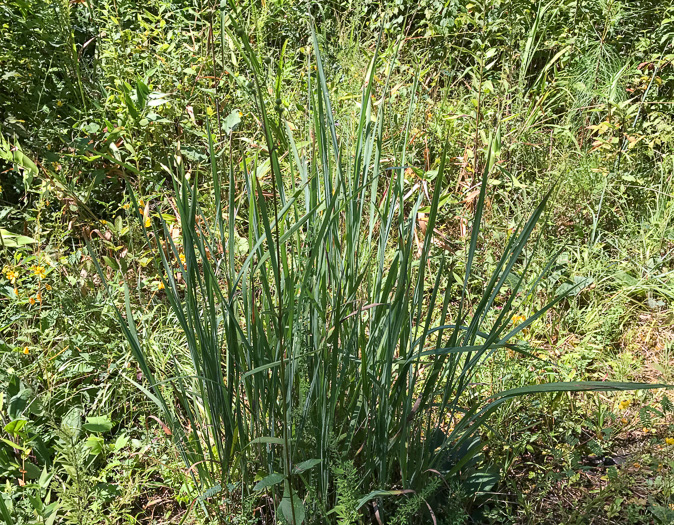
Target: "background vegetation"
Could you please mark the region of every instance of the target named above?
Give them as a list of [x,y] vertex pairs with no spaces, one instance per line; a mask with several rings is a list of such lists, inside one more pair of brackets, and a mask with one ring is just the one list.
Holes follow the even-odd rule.
[[270,0],[257,2],[3,0],[0,54],[0,347],[1,355],[0,517],[7,523],[370,523],[671,523],[674,519],[674,423],[664,390],[586,393],[544,392],[499,403],[498,393],[525,387],[543,392],[547,383],[629,381],[671,384],[674,322],[673,117],[674,8],[669,2],[589,0],[555,2],[329,1]]

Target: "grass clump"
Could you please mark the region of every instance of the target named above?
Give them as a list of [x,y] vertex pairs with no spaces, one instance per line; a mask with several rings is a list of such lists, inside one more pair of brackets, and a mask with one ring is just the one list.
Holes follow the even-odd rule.
[[511,523],[668,523],[672,491],[672,405],[646,388],[672,382],[672,126],[671,7],[659,2],[508,3],[425,0],[421,2],[240,2],[7,0],[0,8],[6,20],[0,40],[0,438],[0,522],[11,523]]
[[[462,280],[447,272],[445,257],[436,255],[433,240],[441,192],[429,187],[430,203],[405,193],[406,148],[417,85],[413,89],[401,144],[388,168],[383,164],[382,137],[386,126],[387,90],[377,107],[372,103],[373,77],[378,58],[376,51],[364,83],[353,143],[340,141],[316,35],[308,68],[310,141],[299,143],[284,117],[279,81],[271,97],[263,88],[264,66],[246,38],[233,5],[220,16],[251,71],[250,89],[254,92],[267,151],[238,166],[223,161],[208,130],[214,220],[207,218],[196,180],[188,177],[180,150],[171,163],[181,238],[173,238],[162,215],[138,214],[148,245],[153,246],[162,290],[187,347],[189,362],[184,374],[155,380],[152,364],[138,331],[126,288],[126,313],[117,315],[158,407],[201,494],[196,498],[207,514],[220,515],[219,493],[259,494],[264,514],[296,524],[335,514],[350,523],[374,513],[402,523],[421,518],[421,503],[451,482],[472,498],[497,483],[498,475],[483,466],[481,431],[491,414],[508,399],[535,392],[653,388],[661,385],[598,382],[534,384],[497,393],[476,387],[476,374],[495,354],[507,350],[529,354],[515,338],[577,287],[572,286],[526,318],[514,315],[552,268],[555,257],[532,279],[526,275],[534,254],[528,246],[551,193],[546,194],[530,216],[513,231],[489,278],[473,293],[473,265],[480,245],[489,174],[494,164],[492,149],[501,147],[497,128],[488,146],[471,226]],[[422,243],[417,219],[422,209],[428,214]],[[444,181],[446,154],[442,154],[435,182]],[[160,384],[170,381],[169,399]],[[132,194],[133,209],[143,211]],[[241,255],[241,238],[248,241]]]

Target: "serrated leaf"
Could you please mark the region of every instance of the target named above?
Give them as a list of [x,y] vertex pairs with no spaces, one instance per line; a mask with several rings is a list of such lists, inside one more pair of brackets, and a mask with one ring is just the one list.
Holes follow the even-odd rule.
[[211,487],[210,487],[204,491],[202,495],[200,495],[199,499],[203,501],[207,499],[212,497],[218,493],[222,491],[222,486],[219,484],[217,484]]

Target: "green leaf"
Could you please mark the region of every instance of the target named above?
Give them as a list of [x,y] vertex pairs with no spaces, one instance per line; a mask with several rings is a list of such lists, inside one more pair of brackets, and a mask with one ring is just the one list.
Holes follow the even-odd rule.
[[84,446],[90,450],[90,454],[96,456],[102,454],[105,450],[105,446],[104,439],[98,436],[89,436],[85,442]]
[[193,162],[198,163],[207,162],[208,158],[202,151],[196,148],[188,146],[184,146],[181,150],[185,158]]
[[68,434],[75,437],[79,434],[81,427],[81,422],[82,412],[79,407],[72,407],[69,411],[63,418],[61,424],[61,429]]
[[12,448],[28,453],[29,449],[25,447],[10,440],[4,438],[0,438],[0,442],[1,441],[8,445]]
[[124,83],[123,90],[124,95],[124,100],[128,110],[133,119],[138,119],[139,115],[139,112],[130,95],[130,91],[131,87],[128,83]]
[[96,417],[87,417],[87,423],[83,425],[84,429],[91,432],[99,432],[101,433],[110,431],[112,429],[113,425],[108,416],[100,416]]
[[16,248],[38,242],[34,239],[23,235],[14,234],[4,229],[0,228],[0,246],[4,245],[5,247],[12,248]]
[[555,293],[556,296],[561,296],[565,295],[572,296],[576,296],[583,290],[591,285],[594,281],[593,277],[574,276],[573,283],[564,283],[558,287]]
[[42,471],[34,464],[27,461],[23,465],[24,471],[25,469],[25,474],[26,478],[31,480],[35,480],[39,479]]
[[5,502],[5,497],[4,492],[0,494],[0,514],[5,522],[6,525],[10,525],[14,523],[14,521]]
[[23,388],[19,393],[11,398],[8,405],[7,411],[11,419],[18,419],[23,413],[30,399],[33,398],[33,390],[29,388]]
[[[305,509],[302,501],[294,492],[292,498],[292,499],[285,493],[283,498],[279,506],[282,515],[289,524],[296,525],[300,525],[305,520]],[[293,521],[293,514],[295,519]]]
[[148,86],[139,79],[138,78],[135,92],[136,96],[136,104],[139,111],[142,111],[146,106],[148,96],[150,92]]
[[0,158],[13,163],[23,168],[23,174],[24,185],[29,186],[32,182],[33,178],[38,175],[38,169],[34,162],[23,153],[18,144],[13,145],[8,141],[4,139],[4,137],[0,136]]
[[7,433],[13,436],[17,436],[25,426],[28,420],[18,419],[12,421],[5,426],[4,429]]
[[381,496],[395,496],[414,492],[408,489],[406,490],[376,490],[371,492],[359,500],[356,506],[357,509],[359,509],[368,502],[372,500]]
[[268,475],[261,480],[254,486],[253,491],[262,491],[283,481],[284,477],[282,473],[273,473]]
[[309,459],[298,464],[293,467],[293,473],[298,474],[310,469],[317,465],[321,463],[321,459]]
[[222,124],[224,129],[227,134],[230,134],[234,129],[241,121],[241,117],[242,115],[240,110],[236,109],[231,112],[228,116],[223,119]]
[[278,437],[259,437],[250,441],[249,445],[260,443],[270,444],[283,445],[284,445],[284,441],[282,438]]
[[217,484],[211,487],[210,487],[203,492],[199,497],[200,500],[203,501],[208,499],[212,497],[218,493],[222,491],[222,486],[219,484]]
[[119,436],[115,442],[114,446],[114,450],[116,451],[120,450],[125,447],[128,443],[129,442],[129,438],[125,435],[124,434]]

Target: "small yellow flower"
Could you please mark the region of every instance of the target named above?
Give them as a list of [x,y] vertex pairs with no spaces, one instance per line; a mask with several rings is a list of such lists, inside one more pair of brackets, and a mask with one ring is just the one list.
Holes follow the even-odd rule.
[[144,206],[145,203],[144,203],[143,199],[140,199],[138,202],[139,206]]
[[165,285],[164,285],[163,281],[159,281],[159,283],[157,285],[157,291],[165,289]]
[[512,323],[516,325],[524,322],[526,319],[524,316],[520,315],[513,315],[511,319]]
[[58,100],[56,104],[58,107],[62,107],[63,106],[63,102],[60,100]]
[[124,210],[128,210],[130,208],[130,204],[129,203],[125,203],[127,204],[122,205],[122,207]]
[[668,437],[665,440],[666,444],[669,445],[674,445],[674,438]]
[[145,228],[150,228],[151,224],[151,220],[148,216],[148,218],[146,218],[144,224]]
[[642,432],[647,433],[649,432],[649,429],[647,427],[643,427],[642,430]]
[[40,303],[42,303],[42,298],[41,293],[38,292],[36,295],[36,300]]
[[34,275],[41,279],[45,278],[46,274],[45,268],[42,266],[32,266],[31,269]]
[[101,224],[106,225],[107,223],[107,221],[105,220],[101,220]]
[[186,256],[182,253],[180,253],[179,256],[180,260],[184,266],[186,260],[185,257]]
[[638,463],[634,463],[634,467],[637,469],[640,469],[641,467],[642,466]]
[[35,298],[31,297],[29,298],[29,302],[31,305],[35,305],[35,302],[36,304]]
[[621,421],[623,424],[627,424],[628,422],[629,421],[625,418],[622,418]]
[[13,284],[15,283],[18,276],[17,272],[12,270],[6,269],[5,274],[6,278]]
[[29,348],[27,345],[23,350],[23,354],[24,354],[28,355],[30,352]]
[[619,405],[619,409],[624,411],[625,410],[631,405],[631,401],[629,400],[622,400]]
[[45,284],[46,291],[47,289],[48,291],[52,289],[51,285],[47,284]]
[[18,296],[19,294],[18,288],[15,287],[13,290],[15,295]]

